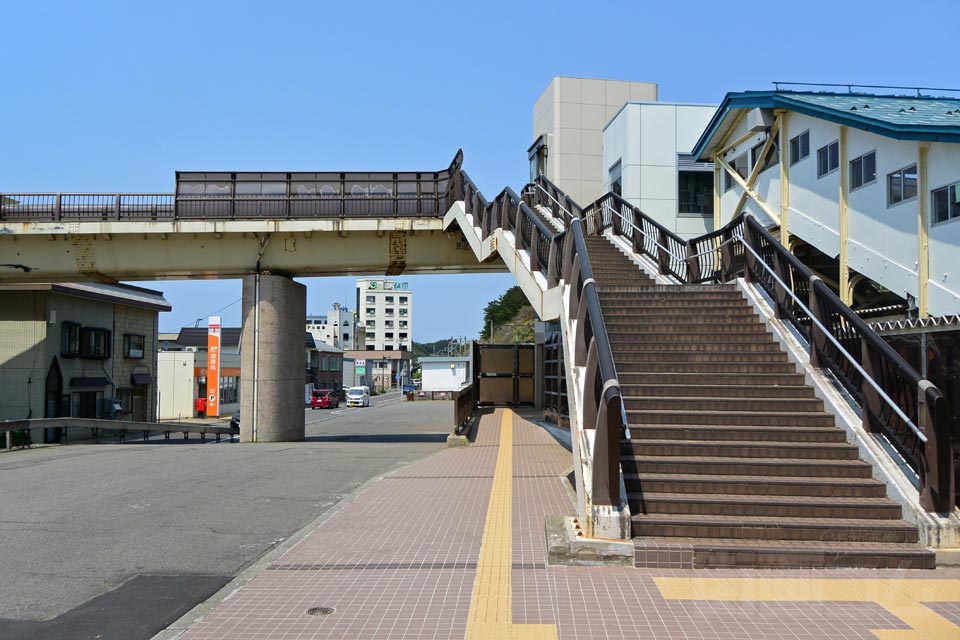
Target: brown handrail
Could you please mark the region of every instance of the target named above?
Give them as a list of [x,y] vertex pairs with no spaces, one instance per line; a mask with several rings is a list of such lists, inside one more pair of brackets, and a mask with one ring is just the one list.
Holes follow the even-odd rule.
[[[811,366],[828,369],[861,405],[863,425],[868,431],[882,433],[920,477],[920,504],[930,512],[948,512],[957,505],[953,440],[960,440],[960,424],[947,398],[931,383],[925,379],[754,218],[745,212],[718,230],[685,241],[618,195],[608,192],[583,210],[573,204],[565,208],[586,224],[589,233],[600,234],[606,229],[629,240],[635,253],[652,259],[659,273],[684,284],[731,281],[741,273],[771,297],[777,317],[791,324],[808,342]],[[573,203],[557,186],[541,175],[535,185],[547,196],[542,203],[559,219],[570,219],[559,203]],[[834,340],[854,358],[873,384],[835,347]],[[770,270],[758,265],[754,252],[762,257]],[[795,297],[809,301],[809,305],[796,303]],[[611,450],[609,464],[619,456]],[[828,338],[818,324],[830,331]]]

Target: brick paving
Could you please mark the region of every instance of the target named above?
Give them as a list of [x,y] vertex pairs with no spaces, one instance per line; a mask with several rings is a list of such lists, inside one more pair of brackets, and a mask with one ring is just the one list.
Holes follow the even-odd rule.
[[[278,640],[394,638],[465,638],[499,448],[501,411],[482,415],[471,447],[449,449],[389,475],[371,486],[246,585],[218,605],[183,636],[185,640]],[[818,579],[863,580],[863,585],[895,581],[960,580],[960,570],[807,570],[785,571],[547,567],[543,526],[547,514],[571,514],[575,508],[560,476],[570,471],[573,458],[543,429],[515,414],[512,443],[512,616],[514,625],[547,625],[560,638],[654,638],[747,640],[765,638],[877,638],[873,630],[905,630],[903,637],[960,637],[960,602],[926,602],[920,612],[932,620],[938,632],[922,635],[879,603],[836,600],[739,601],[667,598],[656,580],[678,578],[737,580],[756,578],[794,584]],[[308,615],[309,608],[333,607],[330,615]]]

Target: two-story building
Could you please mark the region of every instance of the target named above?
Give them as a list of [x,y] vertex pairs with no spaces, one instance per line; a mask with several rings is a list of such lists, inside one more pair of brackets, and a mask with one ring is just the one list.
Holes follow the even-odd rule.
[[123,284],[83,283],[51,283],[47,284],[0,284],[0,420],[55,417],[119,418],[136,421],[155,421],[156,416],[157,329],[159,312],[172,309],[161,292]]
[[882,95],[849,91],[844,93],[773,90],[729,93],[696,144],[692,154],[697,161],[715,163],[714,224],[722,225],[747,209],[779,234],[781,242],[822,275],[853,308],[899,306],[900,313],[925,317],[960,313],[960,99],[910,95]]

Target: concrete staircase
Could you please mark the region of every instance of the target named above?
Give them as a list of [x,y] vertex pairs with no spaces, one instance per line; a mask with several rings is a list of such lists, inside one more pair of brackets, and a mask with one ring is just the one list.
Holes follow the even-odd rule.
[[934,568],[935,554],[917,544],[918,528],[902,519],[901,507],[886,497],[885,484],[873,479],[871,466],[859,459],[857,451],[766,329],[735,285],[685,286],[658,285],[604,237],[588,236],[587,247],[613,352],[631,434],[622,442],[621,460],[630,504],[637,565],[670,568],[709,567],[839,567]]

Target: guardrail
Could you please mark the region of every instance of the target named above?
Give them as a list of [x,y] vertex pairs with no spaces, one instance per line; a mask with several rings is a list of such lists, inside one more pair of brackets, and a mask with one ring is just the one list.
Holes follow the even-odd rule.
[[0,222],[61,221],[128,221],[292,219],[337,218],[419,218],[442,217],[452,203],[450,196],[462,166],[463,154],[459,150],[448,168],[433,172],[397,172],[383,173],[319,172],[309,173],[177,172],[176,193],[0,193]]
[[93,443],[99,442],[100,432],[106,430],[118,431],[120,435],[120,442],[125,442],[127,432],[140,432],[144,441],[148,441],[151,433],[164,433],[164,440],[170,440],[170,433],[183,433],[184,440],[188,440],[188,433],[199,433],[203,442],[208,434],[213,435],[218,443],[223,435],[230,436],[230,440],[240,432],[238,428],[188,423],[154,423],[66,417],[56,418],[31,419],[0,421],[0,432],[5,434],[7,450],[11,449],[11,434],[17,432],[27,433],[33,430],[53,428],[62,430],[61,444],[68,444],[67,429],[77,428],[90,430]]
[[461,436],[463,431],[466,427],[471,416],[478,406],[479,400],[479,395],[477,385],[472,383],[453,393],[454,417],[454,432]]

